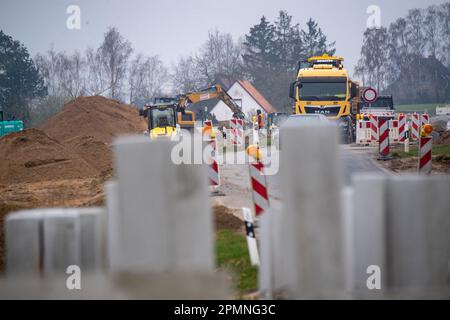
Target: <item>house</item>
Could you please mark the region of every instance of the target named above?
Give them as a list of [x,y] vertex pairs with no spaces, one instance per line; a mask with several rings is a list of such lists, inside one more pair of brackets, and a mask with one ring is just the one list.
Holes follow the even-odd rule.
[[[236,80],[229,88],[227,92],[240,107],[241,107],[248,120],[260,110],[264,113],[276,112],[276,110],[262,95],[248,80]],[[209,118],[214,118],[218,121],[227,121],[231,119],[233,115],[233,113],[225,103],[218,99],[211,99],[213,100],[201,101],[190,106],[190,110],[194,111],[197,119],[204,119],[205,111]]]
[[397,80],[388,86],[384,93],[391,94],[394,96],[394,101],[399,104],[420,103],[426,103],[445,102],[450,100],[450,70],[443,65],[439,60],[431,56],[427,58],[417,56],[411,60],[410,64],[401,71]]

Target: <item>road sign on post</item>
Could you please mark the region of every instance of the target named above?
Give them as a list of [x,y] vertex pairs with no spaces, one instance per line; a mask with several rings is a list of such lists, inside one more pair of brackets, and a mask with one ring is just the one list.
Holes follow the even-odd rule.
[[374,89],[369,87],[364,90],[362,96],[365,101],[370,104],[376,101],[378,97],[377,91]]

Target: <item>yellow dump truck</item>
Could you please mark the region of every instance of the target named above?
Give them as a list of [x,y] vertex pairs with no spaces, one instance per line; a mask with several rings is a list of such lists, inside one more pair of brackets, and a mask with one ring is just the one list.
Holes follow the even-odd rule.
[[291,84],[290,91],[290,97],[295,100],[294,114],[321,114],[330,119],[338,121],[342,134],[343,141],[350,144],[354,138],[355,121],[359,106],[359,84],[350,80],[347,70],[342,66],[343,58],[336,56],[329,56],[325,54],[321,56],[313,56],[303,63],[299,63],[296,81]]

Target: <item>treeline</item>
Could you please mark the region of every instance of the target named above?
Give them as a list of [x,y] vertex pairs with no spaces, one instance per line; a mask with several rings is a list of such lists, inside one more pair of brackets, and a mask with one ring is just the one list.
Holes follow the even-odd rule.
[[4,66],[0,75],[0,103],[9,119],[22,119],[27,126],[38,126],[61,109],[65,102],[80,96],[101,95],[138,106],[142,106],[156,96],[163,94],[175,94],[200,89],[211,85],[219,81],[230,84],[237,79],[249,79],[276,108],[288,110],[290,102],[287,92],[291,81],[295,76],[298,61],[312,55],[335,52],[334,42],[329,43],[324,33],[315,21],[310,19],[302,29],[286,11],[280,11],[275,21],[270,22],[263,16],[258,24],[252,26],[243,38],[235,39],[229,34],[214,30],[209,32],[207,40],[194,54],[181,58],[170,68],[166,67],[158,56],[148,56],[135,52],[130,42],[122,36],[117,28],[109,28],[104,35],[102,43],[96,48],[89,48],[84,52],[58,52],[51,48],[47,52],[38,54],[32,59],[24,46],[2,32],[0,36],[0,66]]
[[292,16],[285,11],[280,11],[274,22],[270,22],[263,16],[258,24],[252,26],[243,39],[234,40],[230,34],[222,34],[218,31],[210,32],[207,40],[197,53],[181,59],[174,68],[173,82],[175,90],[182,92],[199,89],[219,80],[230,83],[239,78],[244,78],[252,81],[256,88],[277,108],[283,110],[288,110],[290,102],[288,95],[289,84],[295,76],[298,62],[312,55],[325,53],[335,54],[334,42],[329,43],[326,36],[318,25],[313,19],[309,19],[304,28],[292,20]]
[[133,56],[134,51],[130,42],[123,37],[116,28],[111,28],[105,33],[103,41],[98,48],[88,48],[83,55],[77,51],[71,54],[64,52],[55,52],[52,48],[46,54],[37,54],[34,60],[48,90],[48,96],[31,109],[36,111],[33,125],[38,125],[51,115],[59,110],[65,101],[81,96],[100,95],[135,105],[143,105],[156,95],[160,94],[163,87],[168,81],[168,70],[157,56],[146,56],[140,53]]
[[[433,81],[433,77],[427,77],[424,73],[436,74],[436,85],[447,84],[448,91],[449,79],[438,79],[446,76],[450,67],[450,1],[439,5],[433,5],[423,9],[411,9],[406,17],[402,17],[390,24],[388,28],[382,27],[378,29],[367,29],[364,34],[364,38],[360,58],[355,69],[355,75],[359,77],[365,86],[371,86],[391,94],[394,89],[404,91],[410,102],[417,102],[422,99],[434,100],[443,99],[446,95],[441,95],[426,93],[426,97],[416,94],[424,81]],[[422,80],[422,84],[418,81]],[[404,100],[408,100],[405,96]]]

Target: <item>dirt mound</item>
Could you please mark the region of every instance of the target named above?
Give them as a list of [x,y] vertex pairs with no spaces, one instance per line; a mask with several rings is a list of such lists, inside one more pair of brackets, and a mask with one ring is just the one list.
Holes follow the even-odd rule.
[[117,101],[98,96],[80,97],[66,104],[60,112],[48,120],[41,128],[49,136],[63,143],[80,136],[88,136],[95,140],[105,143],[110,144],[115,136],[126,134],[141,133],[147,129],[145,120],[139,117],[138,110],[128,105],[122,104]]
[[213,208],[215,227],[216,230],[223,229],[228,229],[237,230],[241,229],[244,225],[244,222],[235,216],[233,214],[232,210],[229,208],[225,206],[221,205],[217,205],[213,207]]
[[436,144],[443,145],[450,144],[450,130],[442,133],[439,137]]
[[77,153],[73,152],[57,141],[47,136],[43,131],[35,129],[32,129],[10,134],[0,138],[0,184],[6,184],[24,182],[31,182],[48,180],[69,179],[98,175],[97,171],[92,167],[81,157]]
[[95,140],[94,136],[77,136],[65,142],[65,145],[70,146],[70,149],[78,154],[91,166],[97,170],[99,174],[103,174],[112,171],[112,153],[111,149],[108,144],[101,141]]

